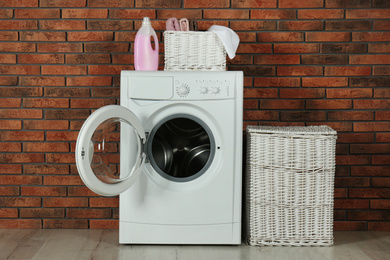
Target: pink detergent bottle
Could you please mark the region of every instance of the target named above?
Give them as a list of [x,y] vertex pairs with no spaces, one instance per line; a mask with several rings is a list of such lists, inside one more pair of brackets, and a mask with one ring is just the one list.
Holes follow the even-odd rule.
[[[159,49],[157,36],[154,30],[151,25],[149,17],[144,17],[143,19],[142,26],[137,33],[135,38],[134,47],[134,62],[135,70],[154,71],[158,70],[159,53]],[[152,42],[152,36],[154,43],[154,47],[153,49]]]

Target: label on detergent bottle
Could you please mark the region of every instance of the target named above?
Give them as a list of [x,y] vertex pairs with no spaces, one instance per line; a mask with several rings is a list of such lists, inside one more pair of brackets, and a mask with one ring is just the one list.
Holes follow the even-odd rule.
[[[151,25],[149,17],[144,17],[142,25],[138,32],[137,32],[134,44],[134,62],[135,70],[152,71],[158,70],[159,52],[158,39],[156,34],[154,30]],[[152,36],[154,43],[154,47],[153,49],[152,42]]]

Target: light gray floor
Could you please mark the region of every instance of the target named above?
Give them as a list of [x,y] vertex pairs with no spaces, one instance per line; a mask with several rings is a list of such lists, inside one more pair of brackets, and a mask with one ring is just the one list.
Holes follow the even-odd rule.
[[68,260],[75,259],[79,260],[86,259],[135,259],[139,260],[146,259],[173,259],[216,260],[221,259],[225,260],[256,259],[260,260],[267,259],[297,259],[301,260],[308,259],[320,260],[325,259],[351,259],[355,260],[374,259],[390,259],[390,232],[334,232],[335,245],[331,247],[257,247],[243,244],[239,246],[188,246],[166,245],[161,246],[153,245],[118,245],[118,230],[92,230],[58,229],[37,230],[31,229],[0,229],[0,259],[30,259],[43,260],[48,259],[52,260],[61,259]]

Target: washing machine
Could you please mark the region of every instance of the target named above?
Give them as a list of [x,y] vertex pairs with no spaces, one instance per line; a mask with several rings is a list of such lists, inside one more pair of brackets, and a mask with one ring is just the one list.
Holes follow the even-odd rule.
[[122,71],[120,82],[120,105],[110,105],[101,108],[92,113],[82,126],[77,140],[75,154],[78,171],[86,186],[96,193],[105,196],[119,195],[119,243],[124,244],[241,244],[242,149],[243,73],[238,71],[213,72],[209,71],[178,72],[170,71]]

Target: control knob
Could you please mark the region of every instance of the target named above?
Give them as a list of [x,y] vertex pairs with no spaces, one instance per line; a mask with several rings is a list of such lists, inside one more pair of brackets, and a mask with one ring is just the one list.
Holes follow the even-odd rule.
[[215,94],[219,94],[220,92],[221,91],[219,87],[213,87],[212,89],[212,93]]
[[183,96],[187,96],[189,94],[190,90],[191,89],[187,86],[189,85],[183,84],[177,88],[177,91],[178,95]]
[[206,94],[208,92],[208,88],[204,87],[201,87],[200,90],[201,94]]

